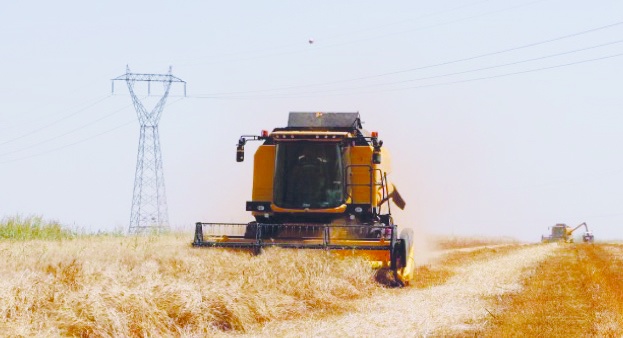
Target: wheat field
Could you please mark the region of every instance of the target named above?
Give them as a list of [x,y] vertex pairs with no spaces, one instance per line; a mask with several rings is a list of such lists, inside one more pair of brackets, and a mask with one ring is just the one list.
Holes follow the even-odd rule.
[[190,235],[166,235],[168,236],[113,238],[97,237],[55,241],[0,241],[0,250],[4,259],[0,265],[0,315],[3,320],[0,330],[12,336],[135,336],[192,335],[200,336],[229,331],[244,332],[269,321],[283,320],[303,315],[311,308],[329,312],[346,311],[341,300],[367,296],[379,288],[371,278],[373,272],[365,261],[353,258],[336,260],[325,252],[285,250],[270,250],[259,256],[216,249],[210,250],[190,248]]
[[49,225],[31,220],[27,227],[12,227],[10,233],[21,235],[0,239],[0,249],[3,259],[0,263],[0,335],[14,337],[179,337],[233,336],[300,337],[372,337],[382,335],[402,337],[451,336],[461,337],[540,336],[557,337],[580,336],[621,336],[623,330],[623,244],[521,244],[514,241],[437,239],[441,254],[416,268],[416,280],[410,287],[394,289],[381,286],[374,281],[374,272],[366,261],[356,257],[337,257],[329,252],[280,249],[271,249],[258,256],[221,249],[200,249],[189,246],[193,234],[177,233],[156,236],[86,235],[42,231]]

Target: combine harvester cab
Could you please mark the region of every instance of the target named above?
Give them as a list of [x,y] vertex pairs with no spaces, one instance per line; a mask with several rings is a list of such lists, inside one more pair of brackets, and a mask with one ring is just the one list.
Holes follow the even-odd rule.
[[566,241],[566,236],[568,226],[563,223],[559,223],[551,227],[549,227],[550,233],[549,235],[541,237],[541,241],[544,243],[564,241]]
[[244,147],[247,141],[256,140],[263,141],[254,155],[252,200],[246,203],[246,208],[256,220],[245,224],[196,222],[195,238],[192,245],[196,247],[223,247],[249,250],[257,254],[266,247],[331,250],[341,254],[363,256],[375,267],[388,285],[406,285],[413,279],[414,267],[413,230],[400,228],[392,221],[390,201],[402,210],[405,204],[394,185],[389,183],[390,163],[389,156],[376,132],[369,133],[362,129],[359,113],[290,113],[287,127],[262,132],[259,136],[243,135],[238,142],[236,160],[241,163],[244,159]]

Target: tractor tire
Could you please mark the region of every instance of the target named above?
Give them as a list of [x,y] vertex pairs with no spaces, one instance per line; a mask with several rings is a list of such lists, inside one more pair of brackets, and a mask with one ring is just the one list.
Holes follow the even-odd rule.
[[415,267],[413,241],[413,229],[403,229],[394,248],[393,260],[392,265],[396,267],[394,271],[392,271],[394,276],[394,281],[391,286],[404,286],[409,285],[410,281],[413,279]]
[[403,241],[402,250],[403,250],[401,259],[400,263],[400,267],[401,271],[399,271],[403,282],[406,286],[410,283],[414,276],[415,268],[415,257],[413,240],[414,238],[413,230],[408,228],[402,230],[399,237]]

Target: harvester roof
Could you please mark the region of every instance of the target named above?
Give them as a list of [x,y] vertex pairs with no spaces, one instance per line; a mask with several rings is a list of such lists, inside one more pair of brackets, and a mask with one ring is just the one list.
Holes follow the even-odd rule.
[[347,130],[362,129],[359,112],[351,113],[319,112],[290,112],[287,127],[289,129],[316,129],[320,128],[325,129],[332,129],[340,130],[349,129]]

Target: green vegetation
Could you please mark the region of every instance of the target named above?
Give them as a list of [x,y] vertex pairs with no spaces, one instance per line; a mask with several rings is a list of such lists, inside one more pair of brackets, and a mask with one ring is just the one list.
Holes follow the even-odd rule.
[[57,221],[45,221],[41,216],[33,216],[23,217],[19,216],[10,217],[0,220],[0,239],[25,240],[41,239],[46,240],[56,240],[76,237],[77,234],[67,229]]

